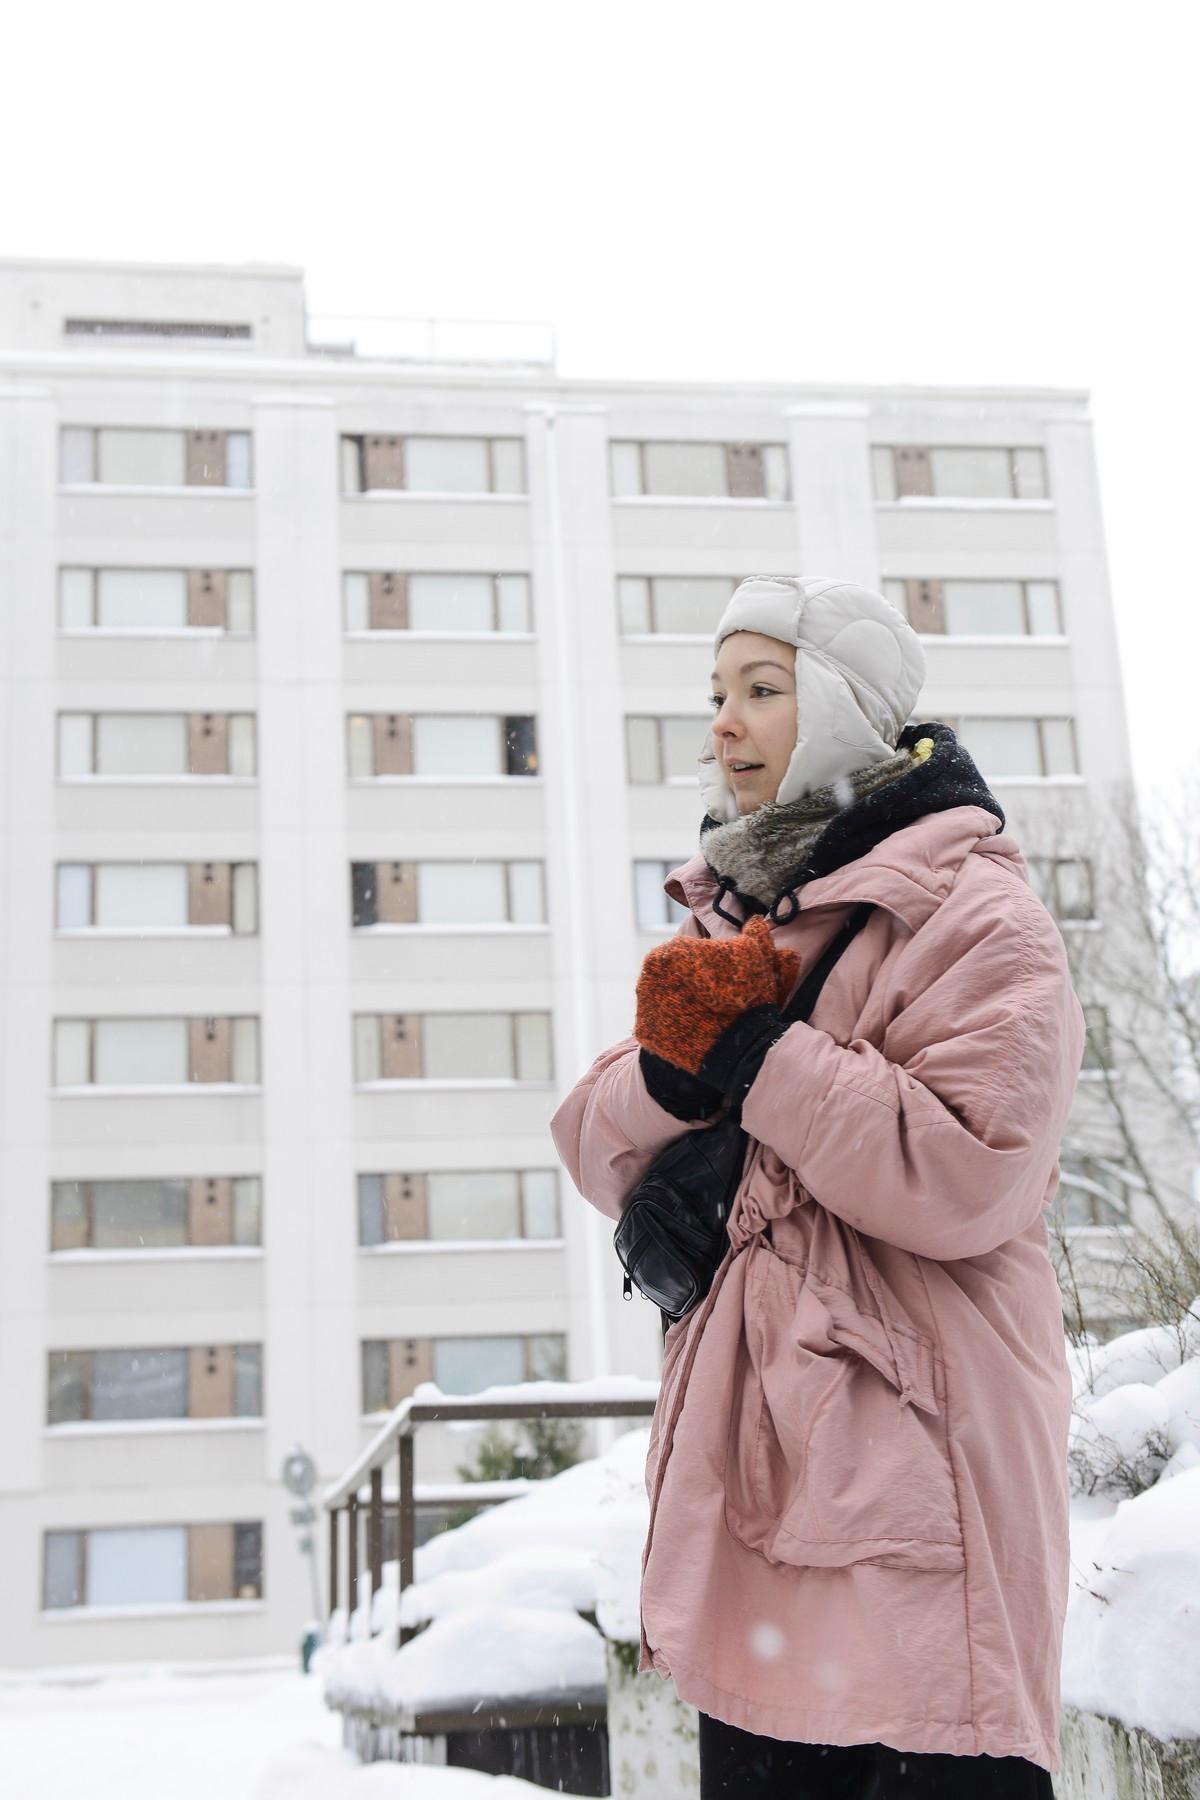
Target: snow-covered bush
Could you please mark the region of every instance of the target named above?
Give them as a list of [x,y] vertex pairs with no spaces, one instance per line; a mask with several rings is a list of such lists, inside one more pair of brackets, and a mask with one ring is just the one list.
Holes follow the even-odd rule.
[[1175,1323],[1155,1325],[1123,1333],[1101,1346],[1085,1342],[1067,1347],[1075,1394],[1067,1454],[1073,1494],[1116,1499],[1139,1495],[1162,1480],[1200,1466],[1200,1299],[1199,1295]]

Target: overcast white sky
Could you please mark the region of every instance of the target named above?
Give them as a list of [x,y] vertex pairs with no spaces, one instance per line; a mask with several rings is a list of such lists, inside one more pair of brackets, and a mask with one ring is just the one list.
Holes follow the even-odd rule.
[[63,4],[9,11],[3,35],[8,78],[0,127],[0,254],[286,263],[306,268],[310,311],[551,319],[564,374],[662,377],[1042,383],[1091,389],[1136,771],[1153,788],[1195,758],[1200,615],[1195,537],[1200,409],[1196,71],[1200,32],[1192,0],[1124,5],[978,0],[679,3],[673,0],[407,0],[314,7],[209,0],[203,6]]

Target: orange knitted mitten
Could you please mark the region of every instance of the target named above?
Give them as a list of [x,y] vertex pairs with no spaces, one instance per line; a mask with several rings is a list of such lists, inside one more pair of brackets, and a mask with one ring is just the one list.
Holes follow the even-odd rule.
[[800,962],[795,952],[777,949],[765,917],[754,916],[735,939],[673,938],[650,951],[644,959],[637,984],[634,1036],[644,1049],[681,1069],[698,1076],[706,1057],[727,1029],[752,1009],[781,1007],[795,981]]

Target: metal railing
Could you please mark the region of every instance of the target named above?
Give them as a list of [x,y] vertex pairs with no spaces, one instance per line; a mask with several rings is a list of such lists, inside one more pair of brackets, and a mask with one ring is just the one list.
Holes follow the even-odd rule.
[[[420,1506],[444,1505],[451,1499],[478,1505],[495,1505],[535,1486],[537,1482],[440,1484],[417,1496],[415,1488],[415,1438],[421,1426],[452,1421],[483,1422],[562,1419],[651,1418],[656,1395],[649,1392],[639,1397],[521,1401],[448,1396],[403,1400],[359,1458],[321,1497],[329,1518],[329,1615],[338,1612],[341,1596],[341,1538],[346,1538],[347,1621],[359,1602],[360,1573],[369,1573],[368,1618],[382,1584],[384,1518],[393,1513],[397,1524],[398,1602],[414,1580],[416,1512]],[[391,1458],[396,1460],[397,1483],[394,1499],[384,1496],[384,1470]],[[420,1627],[399,1625],[398,1647],[409,1641]]]

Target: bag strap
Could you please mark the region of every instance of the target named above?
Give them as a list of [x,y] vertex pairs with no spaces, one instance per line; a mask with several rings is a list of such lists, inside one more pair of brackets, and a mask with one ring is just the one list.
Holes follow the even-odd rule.
[[866,922],[873,909],[873,902],[862,902],[838,929],[818,960],[805,977],[783,1010],[783,1017],[790,1022],[805,1021],[809,1018],[826,979],[837,961]]

